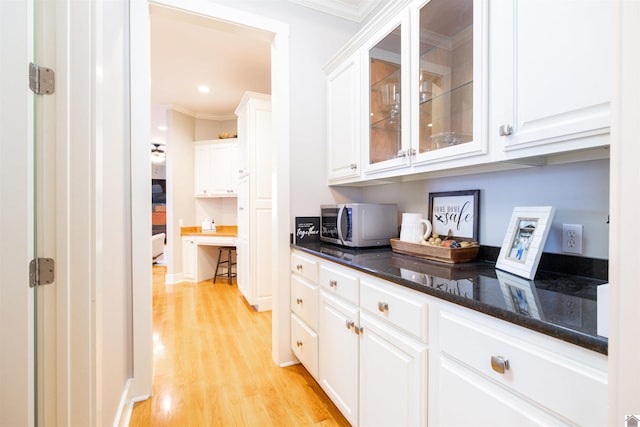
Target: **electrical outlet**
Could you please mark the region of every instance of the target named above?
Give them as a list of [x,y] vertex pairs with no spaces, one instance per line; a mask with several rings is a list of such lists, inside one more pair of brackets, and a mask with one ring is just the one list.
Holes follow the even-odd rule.
[[583,224],[563,224],[562,245],[562,251],[569,253],[582,254]]

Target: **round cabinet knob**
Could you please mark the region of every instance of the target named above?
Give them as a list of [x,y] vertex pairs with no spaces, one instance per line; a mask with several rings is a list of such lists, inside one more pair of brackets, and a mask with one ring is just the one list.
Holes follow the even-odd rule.
[[296,300],[297,304],[301,305],[303,302],[304,301],[300,298],[297,298]]
[[333,288],[336,288],[337,286],[337,281],[335,280],[330,280],[329,282],[329,286]]
[[491,366],[494,371],[501,374],[505,374],[506,371],[509,370],[510,366],[509,365],[509,361],[505,358],[501,356],[491,356]]
[[296,342],[296,346],[298,347],[302,347],[303,343],[301,340],[297,340]]
[[296,270],[301,271],[303,268],[304,267],[300,264],[297,264],[296,266]]
[[350,165],[350,169],[355,170],[357,169],[357,164],[354,163]]

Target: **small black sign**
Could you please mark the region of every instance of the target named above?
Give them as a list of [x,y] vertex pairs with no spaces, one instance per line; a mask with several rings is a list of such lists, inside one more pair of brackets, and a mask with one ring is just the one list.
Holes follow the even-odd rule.
[[319,226],[320,222],[320,217],[295,217],[295,240],[296,244],[305,243],[314,243],[320,241],[320,230]]

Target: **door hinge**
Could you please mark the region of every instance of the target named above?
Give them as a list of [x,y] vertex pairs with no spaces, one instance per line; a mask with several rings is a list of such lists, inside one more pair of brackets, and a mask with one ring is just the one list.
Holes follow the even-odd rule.
[[50,258],[37,258],[32,260],[31,261],[29,267],[29,286],[32,288],[38,286],[50,284],[54,282],[55,275],[54,260]]
[[39,95],[44,94],[53,94],[55,90],[55,74],[53,70],[45,67],[38,66],[30,62],[29,67],[29,87],[34,93]]

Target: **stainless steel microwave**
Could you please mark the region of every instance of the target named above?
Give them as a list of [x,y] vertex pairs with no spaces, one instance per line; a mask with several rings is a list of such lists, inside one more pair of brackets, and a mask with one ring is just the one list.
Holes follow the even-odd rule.
[[398,210],[396,204],[351,203],[349,204],[321,205],[321,219],[320,240],[326,242],[352,247],[360,247],[383,246],[391,244],[388,239],[398,237]]

